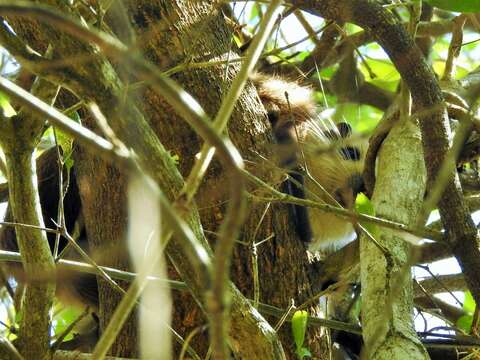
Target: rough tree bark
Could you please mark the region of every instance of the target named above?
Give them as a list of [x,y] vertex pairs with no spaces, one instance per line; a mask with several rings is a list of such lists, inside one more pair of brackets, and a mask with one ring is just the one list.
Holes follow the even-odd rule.
[[[405,271],[404,266],[409,260],[409,244],[393,232],[386,229],[379,229],[376,238],[387,251],[386,254],[366,236],[362,236],[360,242],[362,295],[362,315],[363,335],[369,359],[427,359],[428,355],[415,333],[413,323],[413,307],[412,284],[410,276],[399,276]],[[420,209],[425,190],[426,172],[422,154],[420,135],[417,126],[410,120],[399,120],[383,144],[377,161],[378,175],[372,201],[377,216],[401,222],[405,224],[414,224]],[[404,283],[399,283],[400,278]]]
[[[128,3],[128,12],[133,20],[132,25],[138,35],[149,34],[142,46],[147,58],[156,64],[164,64],[164,69],[186,62],[185,53],[191,58],[201,61],[220,61],[236,55],[231,52],[231,34],[224,21],[222,14],[209,2],[196,2],[187,6],[160,1],[133,1]],[[285,206],[274,206],[273,210],[268,212],[257,233],[256,229],[266,204],[251,203],[247,222],[244,229],[242,240],[248,243],[265,239],[273,233],[275,237],[258,249],[261,296],[261,300],[280,307],[287,307],[291,298],[300,304],[312,294],[307,271],[308,260],[302,244],[298,239],[287,219],[288,213]],[[254,172],[264,178],[270,178],[268,164],[265,168],[258,154],[272,159],[272,142],[264,113],[253,88],[249,86],[239,100],[230,120],[229,135],[246,160],[252,160]],[[144,93],[144,109],[163,144],[180,157],[180,169],[183,175],[187,175],[193,163],[194,157],[201,145],[191,129],[150,90],[146,89]],[[186,70],[173,75],[174,79],[184,86],[186,90],[198,100],[210,116],[214,117],[225,92],[238,67],[230,64],[226,82],[224,78],[225,71],[222,66],[204,69]],[[215,232],[222,217],[226,180],[218,164],[214,164],[196,199],[200,212],[204,229]],[[251,254],[248,246],[236,246],[232,278],[246,296],[253,299]],[[185,324],[181,332],[188,333],[198,325],[199,319],[194,320],[193,314],[199,314],[198,310],[192,310],[189,294],[177,294],[186,306],[189,322],[176,317],[173,322]],[[283,334],[283,345],[292,344],[287,330]],[[153,6],[161,11],[157,13],[151,10]],[[185,320],[184,309],[179,312]]]

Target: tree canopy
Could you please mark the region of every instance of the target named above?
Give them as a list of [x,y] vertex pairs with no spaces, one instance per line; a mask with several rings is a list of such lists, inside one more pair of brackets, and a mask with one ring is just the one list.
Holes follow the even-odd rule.
[[[353,0],[191,1],[139,0],[131,1],[0,1],[0,43],[2,54],[0,81],[0,146],[1,198],[6,212],[0,231],[1,290],[0,355],[2,359],[134,358],[171,359],[292,359],[299,358],[440,359],[475,358],[478,354],[478,303],[480,299],[480,236],[475,223],[480,185],[478,169],[480,4],[476,0],[383,1]],[[298,215],[304,212],[326,219],[320,229],[350,223],[356,239],[313,254],[302,240]],[[348,203],[342,186],[325,201],[322,176],[335,178],[346,167],[338,154],[346,154],[362,162],[362,193]],[[312,95],[314,108],[308,116],[329,139],[320,144],[305,144],[304,128],[295,109],[294,88]],[[280,120],[252,74],[276,81],[287,119]],[[318,176],[307,165],[307,150],[319,161],[328,157],[334,166]],[[350,124],[349,139],[332,136],[332,127]]]

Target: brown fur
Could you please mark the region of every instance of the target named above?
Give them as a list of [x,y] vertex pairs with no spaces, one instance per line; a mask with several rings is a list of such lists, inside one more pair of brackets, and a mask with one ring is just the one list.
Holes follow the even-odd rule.
[[[261,100],[268,113],[279,147],[279,157],[281,165],[294,172],[289,173],[296,182],[303,184],[303,188],[290,186],[296,196],[323,202],[332,205],[339,205],[349,208],[353,207],[358,186],[358,181],[361,177],[367,145],[366,140],[347,134],[341,134],[334,123],[319,116],[312,89],[282,78],[259,73],[256,73],[251,77]],[[332,214],[315,209],[301,210],[296,206],[295,216],[305,217],[309,219],[297,219],[297,231],[307,233],[310,239],[310,250],[315,251],[332,245],[336,247],[354,238],[353,226],[348,222]],[[359,151],[359,159],[355,161],[347,158],[340,152],[347,147],[352,147]],[[297,172],[303,168],[308,175],[301,178]]]
[[309,88],[292,81],[288,81],[280,77],[257,73],[252,74],[251,79],[256,87],[259,96],[267,112],[276,111],[289,117],[292,117],[295,121],[302,122],[312,118],[315,114],[317,107],[313,100],[313,91]]

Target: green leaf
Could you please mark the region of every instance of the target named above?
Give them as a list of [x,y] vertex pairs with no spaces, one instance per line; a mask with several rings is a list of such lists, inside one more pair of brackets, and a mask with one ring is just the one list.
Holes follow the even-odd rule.
[[[358,213],[366,215],[375,216],[375,210],[372,203],[365,194],[361,193],[357,195],[355,204],[355,208]],[[365,223],[360,221],[360,223],[373,237],[377,237],[378,231],[378,227],[374,224],[369,223]]]
[[431,5],[445,10],[464,13],[479,12],[480,10],[480,0],[424,0]]
[[176,165],[180,164],[179,163],[180,158],[178,154],[176,154],[169,150],[168,153],[170,157],[175,164]]
[[463,315],[457,320],[456,325],[459,328],[463,330],[467,333],[470,333],[473,320],[473,316],[471,315]]
[[79,111],[74,111],[68,114],[68,115],[71,119],[80,124],[81,122],[81,118],[78,112]]
[[296,61],[298,58],[298,61],[302,61],[312,53],[309,51],[302,51],[295,56]]
[[325,108],[327,103],[331,108],[337,104],[337,99],[336,97],[326,93],[324,94],[323,94],[319,91],[318,91],[314,93],[315,100],[318,105]]
[[10,104],[9,99],[7,95],[1,92],[0,93],[0,106],[3,112],[3,115],[6,117],[11,117],[15,115],[16,115],[16,111],[14,109]]
[[[72,322],[73,322],[81,315],[81,311],[73,307],[66,307],[57,315],[55,317],[53,322],[55,335],[58,336],[62,334]],[[75,332],[71,331],[64,340],[65,341],[71,340]]]
[[235,43],[239,48],[242,47],[243,44],[242,41],[237,35],[233,35],[233,39]]
[[464,296],[463,309],[467,314],[462,316],[457,320],[456,325],[467,333],[470,333],[473,320],[473,315],[475,311],[476,306],[475,301],[473,297],[469,291],[465,291],[467,292],[464,292]]
[[15,323],[18,324],[22,321],[23,317],[23,314],[21,310],[19,313],[18,311],[15,315]]
[[302,311],[297,311],[293,314],[291,323],[292,327],[292,331],[295,343],[297,350],[302,348],[304,341],[307,326],[308,316],[307,311],[301,310]]
[[[376,75],[375,79],[382,79],[385,81],[396,81],[400,80],[400,75],[394,65],[389,60],[370,58],[366,58],[366,62],[372,71]],[[366,80],[375,80],[370,78],[370,73],[362,61],[360,64],[360,69]]]
[[475,301],[472,295],[469,291],[466,291],[464,294],[463,310],[469,314],[473,314],[475,311],[476,306]]
[[[73,148],[74,138],[57,128],[56,127],[55,131],[57,138],[57,142],[62,150],[63,156],[65,163],[69,162],[70,168],[73,164],[73,160],[71,160],[71,156],[73,152]],[[67,114],[71,119],[80,124],[81,119],[77,111],[72,112],[74,113]],[[66,169],[69,169],[68,165]]]
[[[359,106],[358,104],[350,103],[340,103],[336,108],[334,118],[338,121],[344,121],[350,124],[356,133],[364,133],[368,134],[372,132],[382,118],[383,113],[377,109],[367,105],[363,105]],[[330,101],[329,104],[333,104]]]
[[[332,78],[338,68],[338,66],[337,65],[333,65],[322,69],[319,71],[319,75],[321,76],[322,80],[328,80]],[[313,78],[318,80],[318,73],[316,72],[313,77]]]
[[355,318],[355,319],[359,319],[360,317],[362,300],[361,293],[360,295],[356,301],[354,303],[352,307],[351,314],[351,316]]
[[41,141],[39,145],[39,149],[42,150],[46,150],[52,147],[53,146],[55,146],[55,140],[53,132],[53,128],[50,126],[49,126],[43,135]]
[[368,215],[375,216],[375,211],[373,205],[366,195],[362,193],[356,196],[358,197],[356,198],[355,207],[357,212],[359,213]]
[[445,63],[442,59],[442,61],[435,61],[432,63],[432,67],[434,71],[437,75],[440,75],[444,73],[445,69]]
[[381,78],[378,78],[371,80],[370,83],[385,90],[392,92],[396,92],[398,87],[399,81],[399,79],[388,80],[388,81]]
[[360,26],[350,23],[347,23],[346,26],[346,30],[348,34],[353,34],[360,31],[364,31],[363,30]]
[[71,154],[73,150],[73,144],[74,138],[69,135],[58,129],[56,129],[57,142],[60,147],[62,150],[64,158],[68,158]]
[[251,8],[251,10],[249,16],[249,20],[250,22],[256,19],[259,15],[258,6],[261,6],[259,5],[253,5]]
[[312,355],[308,348],[303,347],[301,348],[296,350],[295,352],[298,358],[301,359],[305,358],[306,357],[310,357],[311,359]]

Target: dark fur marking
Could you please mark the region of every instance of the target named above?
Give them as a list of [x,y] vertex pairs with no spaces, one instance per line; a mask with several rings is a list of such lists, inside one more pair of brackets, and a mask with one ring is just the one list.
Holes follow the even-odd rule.
[[[296,152],[292,145],[296,143],[296,137],[294,134],[294,127],[293,123],[289,121],[283,124],[278,125],[278,112],[268,112],[268,117],[273,129],[275,139],[280,146],[285,145],[285,149],[280,149],[281,152],[286,152],[286,156],[282,156],[280,166],[290,169],[289,174],[292,180],[288,179],[282,184],[283,192],[302,199],[306,198],[304,190],[304,178],[301,173],[301,169],[297,167],[297,157]],[[293,218],[297,234],[304,243],[310,242],[312,238],[312,232],[308,215],[308,210],[306,207],[297,205],[289,205],[289,211]]]
[[342,138],[346,138],[350,136],[352,133],[352,129],[351,125],[345,122],[341,122],[337,124],[337,128]]
[[270,123],[273,129],[275,129],[279,119],[279,115],[278,111],[269,111],[268,113],[267,111],[267,116]]
[[355,196],[360,193],[366,191],[366,189],[363,177],[361,174],[355,174],[350,177],[348,181],[349,185],[353,192],[354,196]]
[[[308,215],[308,211],[307,207],[302,206],[298,205],[291,205],[290,208],[290,212],[292,213],[297,234],[304,243],[309,243],[312,238],[312,232]],[[284,186],[284,192],[289,194],[298,198],[304,199],[306,198],[304,190],[304,177],[297,171],[296,171],[289,174],[295,182],[290,180],[285,181]]]
[[340,152],[344,160],[348,160],[359,161],[361,158],[361,154],[359,149],[355,147],[348,146],[346,147],[342,147],[340,150]]

